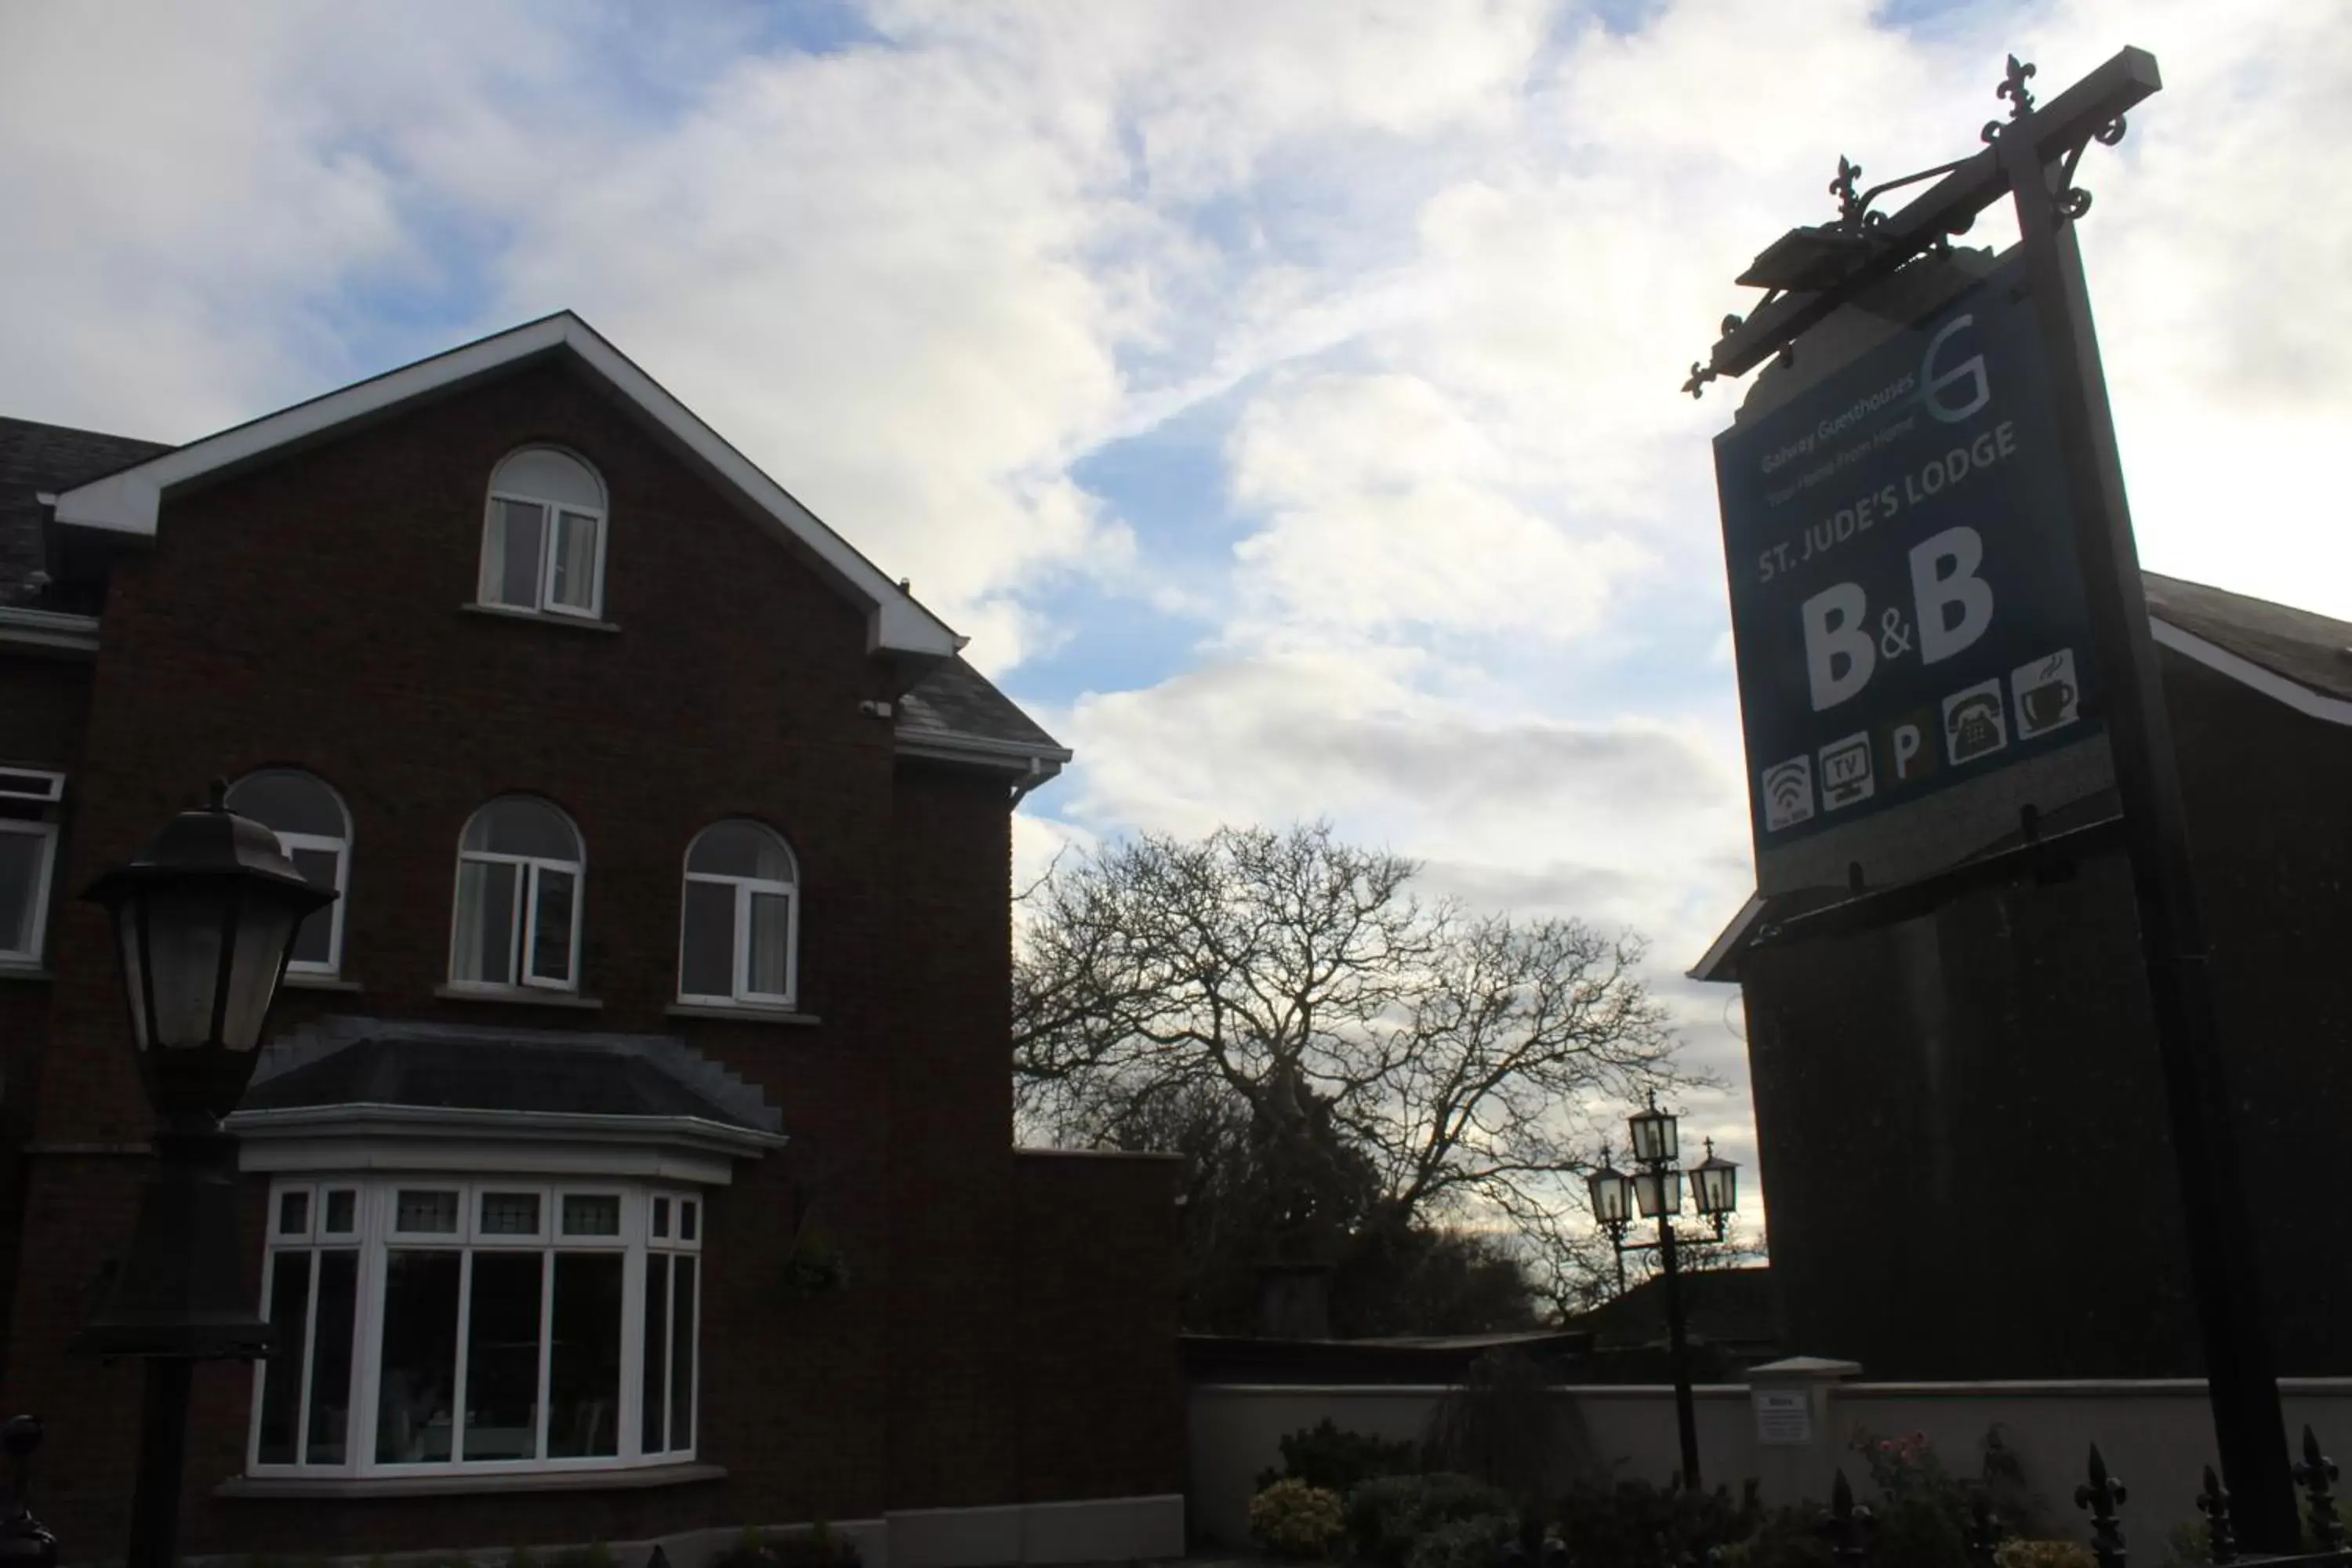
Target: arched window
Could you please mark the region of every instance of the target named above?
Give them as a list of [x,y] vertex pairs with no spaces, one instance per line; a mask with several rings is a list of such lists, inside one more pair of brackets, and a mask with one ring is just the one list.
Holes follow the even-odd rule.
[[452,984],[491,988],[524,986],[576,991],[583,856],[580,835],[566,816],[544,801],[512,795],[488,803],[470,819],[460,842],[451,975]]
[[796,993],[797,875],[792,852],[778,834],[757,823],[739,820],[714,824],[698,835],[688,853],[684,883],[679,993],[681,1001],[717,1005],[791,1005]]
[[480,577],[480,603],[516,610],[596,618],[600,616],[606,501],[604,488],[594,472],[574,457],[551,448],[532,447],[512,453],[496,468],[490,480]]
[[[296,770],[270,769],[246,775],[226,793],[226,804],[231,810],[271,828],[297,868],[313,886],[342,895],[348,892],[351,831],[347,810],[332,788],[314,775]],[[297,933],[287,972],[333,976],[341,972],[346,898],[341,897],[307,918]]]

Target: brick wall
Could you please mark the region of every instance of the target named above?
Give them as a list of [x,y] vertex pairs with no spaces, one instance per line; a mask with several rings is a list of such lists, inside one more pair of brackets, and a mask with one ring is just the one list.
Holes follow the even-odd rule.
[[1184,1396],[1177,1348],[1177,1161],[1171,1157],[1034,1152],[1016,1157],[1020,1204],[1020,1310],[1024,1380],[1021,1407],[1023,1480],[1029,1500],[1177,1493],[1183,1484]]
[[[2158,1376],[2198,1373],[2200,1362],[2166,1106],[2145,990],[2127,864],[2118,852],[2084,865],[2068,879],[1972,893],[1931,916],[1851,938],[1757,951],[1743,961],[1751,1066],[1776,1279],[1790,1351],[1858,1359],[1874,1378]],[[2282,1373],[2352,1373],[2333,1305],[2352,1293],[2352,1231],[2326,1168],[2352,1110],[2352,1009],[2341,980],[2352,850],[2341,802],[2352,772],[2352,730],[2309,717],[2169,652],[2163,664],[2189,809],[2192,852],[2211,939],[2228,1069]]]
[[[191,1438],[184,1545],[189,1552],[358,1552],[634,1537],[703,1524],[874,1516],[887,1508],[1014,1500],[1023,1455],[1049,1454],[1048,1437],[1020,1438],[1023,1338],[1013,1293],[1018,1244],[1006,1062],[1009,832],[1003,781],[895,762],[888,726],[857,707],[889,691],[854,608],[598,391],[552,363],[478,386],[169,502],[152,551],[124,554],[112,574],[100,654],[44,700],[69,721],[90,690],[61,883],[79,888],[200,796],[205,779],[275,764],[308,769],[341,791],[354,825],[343,970],[356,993],[287,990],[276,1026],[329,1013],[675,1034],[764,1089],[793,1142],[738,1172],[709,1205],[700,1457],[729,1468],[725,1482],[656,1490],[349,1502],[217,1500],[212,1489],[242,1467],[251,1374],[240,1367],[203,1369]],[[0,1406],[49,1414],[39,1508],[78,1559],[119,1551],[136,1431],[136,1369],[99,1369],[63,1352],[92,1305],[92,1280],[128,1237],[148,1121],[124,1032],[114,961],[97,910],[68,903],[51,927],[56,979],[40,1002],[54,1045],[31,1132],[25,1240]],[[506,791],[543,794],[580,825],[587,848],[582,981],[594,1013],[444,999],[457,837],[475,808]],[[682,855],[699,826],[739,814],[771,822],[793,842],[803,875],[802,1004],[816,1026],[671,1018]],[[616,633],[472,614],[486,477],[507,450],[547,439],[592,460],[611,494],[605,613]],[[795,1201],[809,1198],[852,1265],[847,1292],[788,1302],[779,1286]],[[247,1235],[257,1289],[258,1209]]]

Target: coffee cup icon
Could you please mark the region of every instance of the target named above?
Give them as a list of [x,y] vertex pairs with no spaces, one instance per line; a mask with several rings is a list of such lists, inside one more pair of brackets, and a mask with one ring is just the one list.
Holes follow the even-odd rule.
[[2025,689],[2020,695],[2028,727],[2033,731],[2045,730],[2069,721],[2074,716],[2074,708],[2077,694],[2073,684],[2061,678]]

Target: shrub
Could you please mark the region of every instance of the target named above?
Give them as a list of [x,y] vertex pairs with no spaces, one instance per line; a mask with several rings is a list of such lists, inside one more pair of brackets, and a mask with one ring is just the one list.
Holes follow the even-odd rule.
[[1405,1558],[1405,1568],[1495,1568],[1505,1548],[1519,1534],[1519,1522],[1515,1513],[1487,1513],[1440,1523],[1425,1531],[1412,1545]]
[[2075,1541],[2013,1539],[2003,1542],[1995,1552],[1995,1568],[2096,1568],[2096,1558],[2088,1546]]
[[1248,1512],[1251,1535],[1276,1557],[1307,1559],[1322,1557],[1343,1532],[1342,1501],[1338,1492],[1295,1479],[1281,1479],[1266,1486],[1253,1500]]
[[1666,1564],[1703,1559],[1710,1549],[1728,1546],[1751,1535],[1763,1515],[1751,1481],[1736,1505],[1724,1488],[1706,1493],[1662,1489],[1642,1480],[1626,1480],[1612,1486],[1589,1482],[1570,1492],[1556,1505],[1559,1536],[1573,1563],[1612,1565]]
[[1461,1384],[1448,1392],[1433,1414],[1428,1446],[1433,1463],[1482,1479],[1530,1508],[1538,1502],[1547,1479],[1553,1473],[1558,1428],[1548,1377],[1541,1367],[1522,1353],[1489,1351],[1469,1364]]
[[822,1520],[809,1529],[771,1533],[746,1526],[733,1544],[712,1558],[710,1568],[861,1568],[862,1557],[854,1540],[835,1534]]
[[1870,1556],[1876,1568],[1970,1568],[1965,1538],[1944,1500],[1936,1495],[1898,1495],[1876,1510]]
[[1361,1482],[1347,1495],[1342,1515],[1352,1556],[1377,1568],[1406,1568],[1406,1560],[1415,1542],[1438,1526],[1491,1515],[1516,1517],[1510,1500],[1500,1491],[1467,1475],[1438,1474],[1376,1478]]
[[1832,1553],[1822,1528],[1822,1511],[1817,1505],[1799,1505],[1763,1511],[1747,1538],[1717,1549],[1718,1568],[1832,1568]]
[[1293,1479],[1347,1496],[1359,1483],[1370,1479],[1417,1473],[1423,1468],[1420,1445],[1409,1439],[1391,1439],[1339,1429],[1328,1416],[1313,1427],[1300,1429],[1280,1438],[1279,1446],[1284,1462],[1281,1471],[1263,1471],[1256,1481],[1260,1490],[1278,1479]]

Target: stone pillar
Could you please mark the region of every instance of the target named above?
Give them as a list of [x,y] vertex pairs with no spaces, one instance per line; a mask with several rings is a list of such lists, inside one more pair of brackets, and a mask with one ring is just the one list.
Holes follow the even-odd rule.
[[1756,1458],[1754,1468],[1765,1501],[1774,1504],[1825,1500],[1844,1449],[1832,1409],[1834,1386],[1861,1373],[1859,1363],[1800,1355],[1755,1367],[1748,1373],[1750,1434]]

